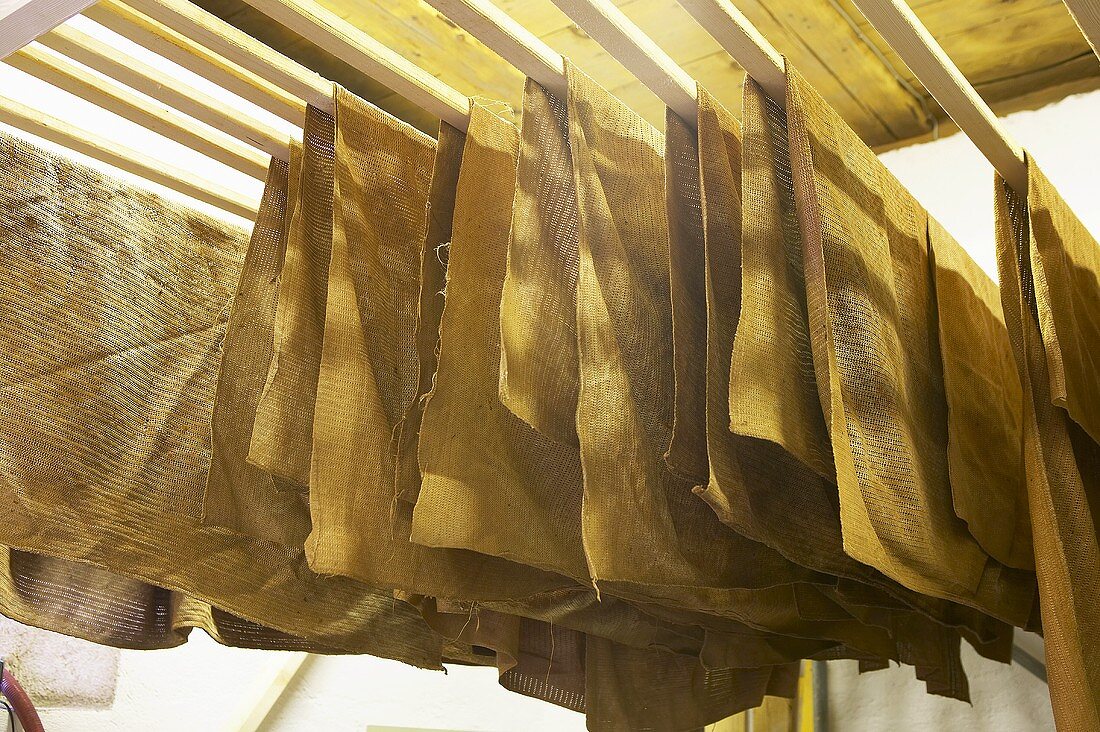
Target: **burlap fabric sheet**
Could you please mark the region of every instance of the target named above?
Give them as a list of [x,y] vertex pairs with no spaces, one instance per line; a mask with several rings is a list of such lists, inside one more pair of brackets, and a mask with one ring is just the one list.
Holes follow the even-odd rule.
[[[508,221],[511,215],[512,183],[502,189],[501,179],[514,178],[518,141],[513,127],[476,105],[462,158],[448,262],[435,387],[427,398],[419,437],[420,463],[424,472],[415,507],[412,540],[438,548],[418,550],[421,557],[441,556],[455,533],[468,532],[476,549],[484,548],[476,539],[510,527],[496,524],[500,506],[484,484],[465,476],[471,470],[502,480],[493,463],[546,469],[549,478],[555,477],[544,460],[525,461],[510,457],[509,448],[523,447],[508,439],[485,443],[494,408],[505,430],[539,439],[537,434],[502,407],[497,388],[499,371],[498,318],[508,243]],[[689,628],[681,631],[650,619],[622,602],[596,603],[593,592],[568,581],[560,591],[509,603],[484,602],[471,607],[432,601],[433,623],[443,632],[461,618],[464,627],[475,627],[470,643],[487,643],[511,657],[501,681],[508,687],[576,707],[578,689],[597,688],[602,710],[615,699],[615,714],[597,711],[592,718],[593,729],[614,729],[630,722],[625,710],[640,710],[646,679],[681,679],[655,699],[645,686],[646,705],[697,709],[711,721],[759,701],[754,690],[758,669],[730,670],[713,676],[698,661],[699,639],[691,641]],[[540,651],[539,637],[580,629],[629,658],[616,673],[633,677],[634,683],[613,682],[609,671],[587,671],[588,650],[577,634],[566,634],[571,640]],[[510,639],[481,636],[480,619],[510,635],[499,613],[523,614],[518,649]],[[480,464],[458,451],[468,438],[488,458]],[[563,676],[551,683],[538,681],[540,674],[562,675],[571,667],[586,674],[579,680]],[[477,555],[451,550],[453,573]],[[606,649],[597,669],[611,669]],[[679,724],[669,717],[657,726],[675,728]],[[723,701],[715,707],[706,702],[708,693]],[[504,474],[523,490],[531,484]],[[470,567],[491,567],[484,556]],[[548,441],[541,444],[564,453],[564,447]],[[443,489],[456,487],[462,492],[452,497]],[[579,529],[579,515],[573,514],[572,530]],[[432,539],[423,540],[421,532],[434,532]],[[732,693],[717,695],[718,688],[729,688]],[[477,510],[466,513],[469,500]],[[492,576],[480,570],[481,581]]]
[[817,578],[773,552],[730,531],[691,493],[691,484],[673,475],[664,462],[672,427],[673,375],[668,222],[665,211],[663,138],[656,130],[573,66],[569,67],[569,130],[579,212],[579,274],[577,282],[577,320],[580,384],[576,418],[584,470],[582,528],[590,572],[598,584],[696,609],[730,605],[737,590],[766,588]]
[[[700,234],[687,229],[671,238],[673,316],[687,318],[692,311],[703,313],[706,348],[704,406],[699,404],[698,373],[685,377],[677,357],[677,405],[686,397],[706,408],[706,443],[697,448],[710,463],[710,482],[696,489],[723,521],[741,533],[768,544],[799,564],[867,584],[841,581],[829,597],[869,624],[890,627],[896,642],[909,637],[897,647],[902,661],[922,666],[939,663],[949,647],[957,647],[958,638],[942,634],[931,618],[978,625],[983,642],[1004,637],[1006,631],[934,606],[842,553],[835,484],[784,450],[780,440],[798,430],[812,434],[815,423],[824,431],[809,355],[800,261],[801,242],[793,217],[782,111],[766,100],[753,81],[747,81],[743,111],[745,141],[742,147],[735,119],[703,89],[699,89],[698,154],[701,201]],[[729,397],[735,396],[740,425],[752,428],[749,436],[730,432]],[[813,416],[817,418],[788,428],[770,416],[791,413]],[[742,378],[730,392],[731,356],[733,366],[754,379]],[[696,348],[674,327],[675,348]],[[762,378],[786,369],[786,382],[769,384]],[[705,274],[702,290],[686,275],[698,268]],[[755,309],[741,311],[742,272],[746,299]],[[966,693],[961,685],[946,692],[957,697]],[[745,398],[757,398],[761,409],[751,409]],[[746,201],[742,242],[742,189]],[[736,334],[741,352],[732,355]],[[783,337],[759,337],[776,330]],[[782,212],[788,212],[787,226],[782,226]],[[772,298],[788,298],[781,306]],[[793,403],[784,409],[781,399]]]
[[411,401],[396,430],[395,463],[395,490],[398,501],[394,517],[394,530],[407,539],[411,528],[412,508],[420,492],[421,475],[417,452],[424,405],[435,381],[440,324],[443,312],[448,250],[452,234],[456,196],[466,136],[448,124],[440,124],[427,203],[424,246],[420,256],[420,274],[415,336],[417,381],[415,398]]
[[287,489],[282,479],[247,461],[259,402],[273,356],[279,282],[284,270],[291,219],[303,163],[303,146],[296,141],[291,144],[290,164],[272,161],[263,200],[256,220],[225,334],[211,424],[212,456],[203,502],[203,524],[235,533],[288,546],[302,546],[311,526],[307,501],[299,491]]
[[[519,220],[521,209],[518,204],[513,216],[507,279],[503,288],[506,294],[511,284],[532,297],[541,297],[550,305],[530,307],[518,320],[516,310],[501,306],[501,328],[507,353],[509,329],[521,332],[516,340],[521,344],[538,340],[534,335],[523,335],[522,327],[531,328],[533,333],[570,331],[575,329],[562,305],[572,300],[576,273],[569,271],[571,226],[567,224],[526,226]],[[786,589],[780,588],[757,597],[752,593],[735,593],[736,602],[726,602],[720,609],[764,627],[803,636],[834,637],[833,641],[819,642],[777,637],[766,638],[729,619],[692,615],[692,621],[706,624],[712,632],[706,650],[708,659],[721,663],[736,659],[741,663],[764,658],[796,658],[835,648],[842,642],[834,638],[854,639],[853,627],[844,628],[843,621],[853,622],[851,616],[840,610],[842,620],[833,617],[825,628],[808,623],[798,614],[795,597]],[[561,172],[557,144],[569,138],[564,115],[554,111],[562,105],[536,85],[528,83],[523,121],[523,138],[530,141],[521,148],[517,201],[526,196],[539,203],[530,205],[535,212],[554,212],[562,221],[569,218],[561,209],[572,197],[558,193],[554,188],[569,180]],[[501,379],[511,379],[517,364],[523,365],[527,374],[578,368],[558,353],[516,347],[511,355],[511,366],[501,371]],[[876,628],[861,634],[869,653],[879,652],[888,657],[897,657],[895,646],[883,630]],[[694,152],[687,162],[681,154],[671,158],[667,169],[680,174],[685,184],[689,182],[696,165]],[[541,414],[563,419],[572,402],[558,393],[545,406],[554,408]],[[646,608],[673,622],[684,621],[683,613],[652,607]],[[540,257],[552,266],[544,268],[520,266]],[[535,141],[551,141],[549,151],[539,147]],[[673,606],[675,601],[665,597],[659,600]],[[682,217],[690,227],[690,213]],[[776,647],[783,647],[786,657],[776,651]],[[600,581],[607,597],[608,584]],[[576,163],[570,152],[570,169]],[[723,634],[713,632],[717,628],[730,632]],[[690,263],[683,272],[691,276]],[[936,655],[942,657],[942,649],[937,647]],[[670,209],[675,202],[670,194]],[[693,315],[689,309],[680,314]],[[678,141],[675,150],[683,150]],[[540,155],[550,160],[538,160]]]
[[[0,544],[98,565],[112,572],[191,595],[237,616],[303,638],[320,647],[371,653],[438,668],[441,642],[412,607],[346,579],[319,577],[308,570],[302,551],[202,526],[199,521],[211,454],[210,426],[221,345],[247,242],[241,232],[13,140],[3,140],[5,237],[0,317],[5,322],[0,411],[0,457],[7,500]],[[170,616],[178,602],[170,598],[157,610]],[[276,239],[260,232],[255,245],[268,246]]]
[[248,460],[282,481],[279,486],[288,489],[308,489],[312,448],[313,417],[326,315],[328,276],[333,234],[333,204],[336,127],[332,116],[308,106],[304,123],[303,156],[300,173],[295,176],[284,267],[280,277],[273,359],[256,415]]
[[[699,219],[700,203],[681,208],[691,188],[665,200],[664,178],[684,178],[681,158],[697,169],[694,134],[676,115],[667,115],[667,140],[591,80],[570,67],[569,130],[579,214],[578,336],[581,374],[577,419],[584,473],[583,537],[593,579],[610,594],[708,615],[696,619],[715,631],[727,628],[722,621],[729,618],[761,629],[804,638],[826,638],[896,658],[888,633],[848,613],[827,596],[835,580],[795,564],[768,547],[731,530],[692,493],[693,482],[677,476],[664,461],[674,426],[675,372],[673,310],[685,301],[670,294],[670,250],[702,245]],[[670,234],[666,205],[680,206],[674,218],[681,225]],[[814,605],[828,608],[830,615],[815,617],[806,609]],[[680,414],[699,420],[689,408]],[[695,311],[695,328],[704,316]]]
[[1035,600],[1035,574],[1006,567],[983,551],[954,510],[948,464],[948,420],[929,263],[927,214],[840,118],[794,70],[788,70],[787,117],[796,206],[804,248],[804,267],[814,368],[833,450],[845,552],[914,591],[966,604],[1019,627],[1027,626]]
[[[505,294],[510,288],[547,303],[517,311],[502,302],[500,319],[505,353],[509,352],[509,331],[515,331],[508,369],[501,369],[501,380],[510,380],[517,366],[526,374],[542,374],[564,369],[579,371],[578,364],[568,362],[569,347],[563,354],[522,347],[537,340],[536,334],[576,331],[566,306],[574,299],[577,273],[570,271],[571,231],[567,207],[572,198],[556,189],[570,180],[563,172],[559,146],[570,139],[562,104],[531,81],[526,90],[515,210],[513,211]],[[854,629],[866,630],[846,612],[817,628],[799,615],[795,597],[787,587],[726,594],[720,609],[733,617],[716,618],[694,613],[690,620],[725,632],[712,636],[708,659],[761,659],[763,648],[781,646],[786,645],[789,659],[839,646],[840,638],[855,639]],[[884,630],[876,627],[861,634],[868,653],[897,658],[896,648]],[[539,407],[542,417],[564,425],[572,403],[565,389]],[[775,637],[765,638],[733,619],[739,618],[759,627],[829,640],[820,644]],[[536,220],[537,226],[520,220],[524,210],[557,217],[557,223]],[[680,623],[679,610],[648,607],[668,622]],[[677,607],[676,599],[647,593],[646,599]],[[546,396],[528,389],[526,405],[538,404]],[[660,152],[656,156],[657,184],[660,188],[663,171]],[[516,395],[516,384],[501,387],[502,399],[508,401],[508,388]],[[705,518],[708,514],[701,504],[689,501]],[[690,499],[690,484],[683,487],[683,496]],[[574,164],[573,153],[567,148],[570,170]],[[599,584],[607,598],[608,585],[602,580]],[[516,295],[515,302],[521,308],[525,299]],[[686,168],[695,168],[693,152]],[[473,544],[474,548],[486,551],[487,544]],[[545,556],[535,553],[536,561],[545,561]],[[573,442],[567,434],[559,442]],[[577,381],[575,376],[562,383]],[[545,266],[534,266],[540,259]]]
[[1048,674],[1055,721],[1059,730],[1100,729],[1100,611],[1096,602],[1100,561],[1096,524],[1097,498],[1100,494],[1100,453],[1095,430],[1100,413],[1095,355],[1100,352],[1100,247],[1033,161],[1029,161],[1027,203],[998,177],[995,199],[998,260],[1003,308],[1024,390],[1023,429],[1029,503],[1042,612]]
[[[395,512],[405,514],[407,503],[397,499],[394,434],[398,423],[417,396],[418,379],[416,333],[422,257],[436,257],[436,252],[424,250],[427,202],[436,141],[350,94],[340,93],[336,101],[337,132],[335,189],[336,211],[321,365],[314,419],[310,511],[314,528],[305,548],[314,571],[355,577],[375,587],[459,600],[514,599],[573,584],[569,579],[488,555],[453,549],[436,549],[415,545],[394,528]],[[481,248],[511,209],[518,132],[513,125],[475,103],[463,153],[455,205],[454,237],[461,246]]]
[[985,552],[1005,566],[1034,570],[1034,559],[1023,460],[1022,421],[1022,391],[1003,314],[998,287],[936,220],[928,219],[929,252],[933,265],[933,284],[948,412],[948,467],[955,514],[966,522],[969,531]]
[[[839,576],[838,594],[850,603],[913,609],[940,622],[959,626],[980,646],[999,639],[1011,641],[1011,631],[980,613],[905,589],[876,570],[850,558],[844,552],[830,444],[817,391],[806,303],[802,239],[795,212],[785,112],[750,79],[744,87],[743,144],[740,148],[743,170],[738,166],[735,127],[704,94],[699,122],[706,229],[710,245],[707,250],[709,320],[708,411],[711,482],[698,491],[726,523],[748,536],[772,546],[794,562]],[[743,221],[736,220],[737,192],[743,192]],[[729,430],[721,428],[729,414]]]
[[422,480],[413,516],[412,541],[426,546],[462,548],[511,560],[587,582],[588,572],[580,536],[581,467],[576,448],[556,442],[531,428],[503,405],[499,397],[500,351],[500,305],[508,243],[508,218],[494,222],[496,229],[481,229],[477,206],[460,217],[456,210],[455,239],[461,231],[460,223],[479,239],[469,240],[473,251],[463,253],[462,241],[452,241],[448,257],[447,290],[439,334],[438,362],[433,389],[425,404],[418,448]]
[[578,271],[578,210],[565,102],[551,94],[531,79],[525,85],[516,189],[511,220],[506,273],[501,300],[500,394],[502,403],[541,434],[567,445],[577,445],[576,416],[578,376],[576,280]]

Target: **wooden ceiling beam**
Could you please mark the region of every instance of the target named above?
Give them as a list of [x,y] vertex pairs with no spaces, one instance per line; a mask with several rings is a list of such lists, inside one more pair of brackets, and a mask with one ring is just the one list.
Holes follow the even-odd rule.
[[6,58],[10,54],[26,45],[44,33],[53,29],[79,13],[92,4],[96,0],[4,0],[0,5],[0,59]]
[[198,177],[188,171],[175,167],[109,140],[76,128],[67,122],[10,99],[0,97],[0,122],[114,167],[244,218],[253,220],[258,203],[237,192]]

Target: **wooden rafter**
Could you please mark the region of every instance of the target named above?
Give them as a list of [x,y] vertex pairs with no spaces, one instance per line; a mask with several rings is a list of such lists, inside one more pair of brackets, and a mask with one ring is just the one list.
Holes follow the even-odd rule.
[[79,13],[92,4],[96,0],[0,0],[0,59],[6,58],[10,54],[28,44],[42,34],[56,27]]

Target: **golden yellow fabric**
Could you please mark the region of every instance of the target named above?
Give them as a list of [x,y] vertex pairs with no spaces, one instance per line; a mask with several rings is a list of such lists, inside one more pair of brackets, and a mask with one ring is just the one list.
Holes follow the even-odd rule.
[[425,238],[425,211],[435,148],[433,140],[341,89],[335,96],[336,126],[332,254],[328,269],[327,298],[313,427],[309,510],[315,527],[305,547],[312,567],[325,574],[367,575],[386,570],[374,552],[389,541],[388,519],[394,498],[395,471],[392,440],[395,427],[415,395],[417,385],[415,323],[420,287],[420,254]]
[[306,500],[296,491],[279,490],[270,473],[247,462],[257,406],[272,359],[278,279],[282,272],[288,231],[290,182],[301,170],[302,147],[297,143],[292,144],[290,165],[273,159],[226,329],[211,424],[212,457],[203,500],[203,524],[288,546],[301,546],[311,527]]
[[[408,541],[407,527],[395,527],[393,521],[407,506],[395,494],[394,429],[416,396],[418,377],[415,331],[418,305],[422,300],[420,281],[421,260],[436,253],[426,250],[425,214],[435,143],[421,133],[348,93],[337,95],[336,194],[337,212],[329,277],[327,314],[315,417],[310,506],[314,529],[305,547],[312,568],[320,573],[350,576],[375,587],[461,600],[515,599],[573,583],[567,579],[495,557],[457,549],[422,547]],[[456,197],[450,262],[468,250],[476,257],[486,248],[488,232],[497,232],[503,249],[511,207],[518,133],[514,126],[478,104],[472,106]]]
[[[664,199],[663,179],[699,177],[694,133],[672,114],[662,156],[660,136],[571,68],[570,135],[580,214],[580,275],[578,279],[578,329],[581,339],[581,392],[577,423],[585,468],[584,539],[593,576],[602,591],[645,603],[647,612],[661,612],[659,606],[675,609],[661,617],[685,623],[687,609],[695,622],[729,642],[742,622],[761,630],[830,641],[817,649],[851,646],[868,653],[915,662],[923,651],[942,657],[941,644],[915,652],[876,623],[870,623],[846,611],[829,585],[835,581],[785,560],[779,554],[728,529],[690,493],[691,483],[673,475],[663,456],[673,431],[675,408],[672,385],[683,386],[675,395],[684,418],[698,421],[704,405],[690,357],[673,359],[672,346],[695,347],[683,336],[706,321],[706,303],[691,283],[699,280],[691,266],[702,263],[703,235],[699,189],[684,188],[665,201],[678,225],[670,230],[664,211],[644,207],[655,196]],[[772,648],[802,653],[805,645],[774,639]],[[727,648],[710,658],[736,658],[743,648]],[[806,610],[815,605],[832,614],[819,618]],[[685,325],[677,335],[673,317]],[[949,691],[964,697],[964,686]]]
[[[449,249],[446,287],[434,386],[426,402],[419,440],[419,459],[422,482],[413,515],[411,540],[427,546],[465,549],[515,561],[586,582],[589,575],[580,537],[581,472],[578,451],[540,434],[504,406],[499,397],[500,355],[500,303],[506,267],[511,202],[494,199],[491,220],[477,190],[470,190],[462,211],[456,203],[453,240]],[[477,185],[503,185],[498,181],[485,181]]]
[[[300,548],[285,547],[200,525],[203,497],[211,456],[210,427],[222,339],[245,253],[244,233],[6,137],[0,150],[6,174],[0,182],[0,207],[5,249],[21,255],[3,259],[0,312],[5,342],[0,362],[0,456],[5,494],[0,544],[92,564],[115,573],[188,594],[248,621],[254,644],[264,645],[257,623],[331,649],[372,653],[438,668],[441,642],[411,607],[346,579],[319,577],[308,570]],[[286,645],[278,637],[266,646]]]
[[[706,483],[709,475],[707,436],[708,313],[706,305],[706,255],[701,178],[702,159],[695,130],[671,113],[666,113],[665,176],[665,206],[669,229],[669,261],[674,390],[672,430],[664,460],[672,473],[695,484]],[[705,100],[700,106],[700,115],[706,115]],[[736,217],[738,211],[730,210],[730,217]]]
[[[793,561],[838,576],[837,600],[858,606],[907,607],[939,623],[958,627],[983,654],[1007,661],[1004,639],[1011,640],[1011,630],[976,611],[911,591],[844,554],[830,444],[818,396],[807,314],[802,239],[795,211],[785,112],[750,79],[744,87],[742,160],[743,236],[736,238],[736,222],[729,219],[732,173],[723,164],[720,144],[712,142],[702,156],[704,204],[708,237],[716,242],[739,241],[741,258],[741,303],[737,298],[737,252],[724,247],[708,249],[711,356],[709,371],[711,484],[701,493],[724,521],[743,533],[774,547]],[[720,126],[706,114],[699,119],[700,146],[719,139],[732,146],[732,134],[719,135]],[[729,372],[732,437],[721,429],[727,363]],[[922,626],[927,620],[910,620]]]
[[932,261],[939,341],[948,411],[948,467],[955,513],[966,522],[969,531],[987,554],[1008,567],[1035,569],[1023,466],[1022,431],[1022,393],[996,285],[936,220],[928,219],[929,250]]
[[1100,442],[1100,351],[1096,348],[1100,342],[1100,290],[1097,286],[1097,274],[1100,270],[1100,247],[1035,165],[1030,168],[1028,205],[1032,232],[1032,270],[1040,316],[1040,329],[1047,358],[1052,402],[1067,411],[1072,419],[1096,442]]
[[[829,437],[817,392],[807,316],[801,237],[794,207],[785,110],[765,96],[757,83],[749,80],[743,89],[743,223],[740,304],[731,358],[729,396],[730,432],[774,443],[806,466],[830,480],[834,478]],[[736,303],[736,293],[731,296],[731,305]]]
[[301,489],[308,487],[312,446],[313,416],[326,313],[328,273],[332,244],[335,143],[335,119],[314,107],[308,107],[305,117],[301,171],[293,187],[290,210],[291,216],[283,269],[280,275],[273,358],[257,411],[248,460],[273,476]]
[[584,474],[583,537],[593,579],[613,591],[701,610],[732,606],[741,589],[762,589],[813,576],[775,553],[730,531],[692,494],[692,484],[672,474],[664,460],[672,430],[674,391],[668,222],[665,210],[663,138],[656,130],[576,68],[569,65],[569,129],[580,217],[580,247],[577,310],[581,381],[577,417]]
[[289,164],[273,161],[252,236],[0,135],[0,487],[0,613],[123,648],[172,647],[198,626],[224,644],[333,653],[363,652],[437,669],[444,660],[497,667],[501,686],[586,713],[590,730],[696,728],[796,691],[799,659],[856,659],[864,671],[906,662],[932,693],[968,699],[960,639],[988,658],[1009,659],[1013,626],[1036,627],[1037,567],[1058,725],[1086,729],[1099,724],[1095,600],[1100,549],[1091,513],[1100,473],[1100,386],[1092,362],[1100,348],[1100,250],[1033,165],[1028,212],[1007,189],[997,196],[1001,305],[991,282],[794,70],[783,108],[746,80],[743,127],[702,87],[695,121],[668,113],[663,135],[568,62],[568,98],[558,99],[528,79],[521,129],[474,101],[466,134],[442,124],[437,142],[338,87],[331,117],[311,107]]
[[[829,602],[859,606],[876,605],[909,618],[907,622],[926,629],[931,618],[950,623],[948,609],[920,601],[876,572],[843,554],[835,485],[783,449],[784,425],[768,418],[786,411],[775,407],[775,399],[791,402],[790,413],[807,413],[817,402],[808,340],[791,337],[806,330],[801,268],[801,238],[794,226],[781,227],[777,214],[792,207],[786,152],[786,130],[781,110],[766,98],[752,79],[746,82],[743,108],[744,144],[738,139],[736,121],[705,89],[699,88],[698,138],[705,247],[705,302],[691,305],[706,312],[707,441],[710,464],[710,483],[695,490],[726,524],[745,535],[769,545],[800,565],[875,586],[840,581]],[[785,388],[762,392],[738,378],[729,392],[731,363],[744,374],[756,374],[785,363],[791,374]],[[736,403],[742,424],[753,427],[753,437],[728,431],[730,403]],[[903,644],[908,662],[920,663],[937,650],[929,643],[920,653]],[[766,298],[786,293],[788,305],[776,308]],[[741,310],[742,290],[747,304],[754,297],[758,311]],[[807,425],[791,425],[812,434],[821,417]],[[915,618],[906,605],[922,612],[927,618]],[[780,330],[785,339],[761,335]],[[672,247],[674,263],[680,249]]]
[[1023,429],[1028,493],[1043,623],[1048,677],[1055,720],[1059,730],[1100,729],[1100,609],[1095,601],[1100,588],[1100,548],[1095,517],[1100,493],[1100,448],[1085,426],[1095,424],[1100,403],[1086,400],[1098,375],[1080,369],[1097,346],[1095,327],[1100,314],[1096,250],[1098,245],[1034,162],[1030,160],[1026,203],[998,177],[995,196],[997,247],[1003,308],[1024,390]]
[[1004,566],[986,554],[954,512],[947,462],[947,407],[932,307],[926,213],[831,108],[793,71],[788,72],[787,114],[796,208],[803,238],[807,299],[815,372],[833,448],[845,552],[915,591],[968,604],[1016,626],[1026,626],[1031,615],[1035,594],[1034,574]]
[[395,491],[399,500],[395,513],[395,530],[407,538],[411,527],[411,511],[420,490],[421,476],[417,453],[424,403],[433,386],[436,370],[440,323],[443,311],[447,253],[451,238],[455,201],[466,134],[442,122],[439,131],[427,204],[427,220],[424,246],[420,256],[420,288],[416,326],[417,362],[417,384],[416,395],[402,419],[397,431]]
[[503,404],[539,432],[565,444],[576,445],[576,409],[579,378],[576,323],[577,229],[577,205],[565,104],[531,79],[525,85],[516,189],[512,212],[506,274],[501,299],[500,395]]
[[737,139],[732,117],[707,95],[701,96],[699,128],[707,240],[708,377],[708,430],[710,482],[698,492],[726,523],[745,535],[775,548],[794,562],[838,576],[871,579],[871,572],[843,554],[831,466],[818,455],[829,445],[813,375],[801,264],[801,239],[794,216],[783,113],[750,78],[743,89],[743,143]]

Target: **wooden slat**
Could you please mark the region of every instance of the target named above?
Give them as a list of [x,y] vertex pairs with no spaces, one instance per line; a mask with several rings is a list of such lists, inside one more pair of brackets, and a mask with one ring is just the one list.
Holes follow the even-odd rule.
[[272,19],[332,53],[345,62],[387,86],[394,92],[402,95],[451,125],[464,130],[468,124],[469,99],[340,17],[311,0],[245,0],[252,6]]
[[147,95],[222,132],[258,148],[271,156],[286,160],[289,155],[289,138],[273,128],[230,109],[222,102],[136,59],[123,54],[91,36],[72,28],[61,26],[39,37],[40,43],[121,83]]
[[186,171],[167,164],[104,138],[78,130],[67,122],[5,97],[0,97],[0,122],[87,156],[228,212],[250,219],[254,218],[258,203],[236,192],[202,179]]
[[[551,2],[538,0],[493,0],[494,4],[540,38],[544,38],[553,33],[576,25],[571,19]],[[625,2],[617,0],[616,4],[623,10],[637,0],[625,0]]]
[[[697,61],[685,63],[682,67],[693,79],[716,95],[720,102],[730,111],[739,116],[741,107],[741,87],[745,73],[725,51],[720,50]],[[646,119],[659,128],[663,123],[666,106],[642,84],[634,80],[612,88],[612,93]]]
[[7,64],[146,128],[216,160],[259,180],[264,180],[267,175],[269,158],[258,151],[229,138],[166,107],[134,94],[124,87],[110,83],[65,60],[32,44],[17,51],[4,60]]
[[1100,58],[1100,3],[1095,0],[1064,0],[1082,33],[1088,41],[1095,54]]
[[[941,135],[950,132],[954,125],[849,0],[731,0],[872,147],[881,150],[929,137],[935,122]],[[1033,108],[1063,97],[1067,93],[1100,88],[1100,64],[1059,0],[914,0],[913,7],[944,48],[998,113]],[[524,76],[461,28],[447,22],[422,0],[366,2],[359,0],[320,0],[326,7],[425,68],[462,93],[498,99],[520,108]],[[733,112],[740,108],[742,70],[675,0],[613,0],[639,28]],[[492,0],[493,4],[595,78],[658,127],[663,124],[664,104],[548,0]],[[317,46],[272,23],[239,0],[195,0],[199,4],[247,30],[256,37],[426,131],[434,132],[436,120]]]
[[696,116],[696,88],[694,80],[612,3],[608,0],[554,0],[555,4],[621,63],[683,120],[692,123]]
[[250,71],[292,95],[327,112],[332,112],[332,84],[314,72],[276,52],[229,24],[197,7],[187,0],[126,0],[126,4],[238,65]]
[[[402,49],[408,57],[462,94],[472,94],[507,103],[517,110],[521,103],[525,76],[438,11],[420,0],[387,0],[383,2],[344,2],[340,0],[323,0],[325,5],[358,28],[368,29],[374,39],[391,49]],[[336,57],[330,52],[276,23],[241,0],[196,0],[196,4],[215,14],[272,47],[431,135],[438,132],[439,119]]]
[[753,78],[774,101],[785,107],[785,78],[784,62],[778,53],[743,14],[728,0],[679,0],[680,4],[688,10],[699,24],[711,34],[740,66]]
[[[721,49],[716,42],[693,22],[688,14],[673,0],[654,0],[650,2],[623,3],[623,8],[630,10],[629,21],[681,67],[700,55],[705,55]],[[620,59],[575,23],[544,36],[544,41],[608,89],[632,83],[647,88]],[[660,114],[663,125],[664,105],[660,104]]]
[[[1019,0],[1007,4],[1001,0],[967,0],[967,13],[959,13],[957,0],[934,0],[921,6],[917,16],[950,57],[974,84],[997,80],[1005,80],[1055,66],[1090,50],[1087,42],[1080,34],[1060,0]],[[852,6],[857,22],[879,46],[887,59],[902,76],[919,88],[920,83],[892,48],[884,41],[856,8]],[[1020,85],[1020,93],[1035,92],[1035,87]],[[1100,61],[1093,70],[1100,76]]]
[[553,93],[564,99],[566,93],[565,70],[563,57],[552,49],[488,0],[427,0],[428,4],[434,7],[518,69]]
[[944,109],[973,142],[994,167],[1019,194],[1027,196],[1027,167],[1021,148],[1010,139],[991,110],[903,0],[855,0],[856,4],[876,29],[895,49]]
[[261,674],[252,692],[246,695],[241,705],[234,715],[222,725],[223,732],[257,732],[263,728],[271,712],[293,681],[302,671],[310,655],[304,652],[284,652],[279,665],[270,670],[268,674]]
[[79,13],[96,0],[0,0],[0,59],[2,59],[35,39],[40,35],[54,28]]
[[183,67],[289,122],[301,126],[306,112],[304,101],[278,86],[213,52],[186,36],[177,32],[116,0],[101,0],[83,12],[84,16],[137,44]]

